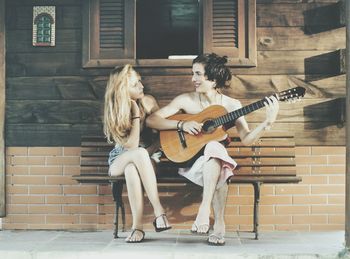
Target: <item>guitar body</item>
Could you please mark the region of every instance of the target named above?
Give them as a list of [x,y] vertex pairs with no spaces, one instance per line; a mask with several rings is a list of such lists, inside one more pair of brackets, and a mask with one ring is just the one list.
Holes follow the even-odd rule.
[[[183,132],[185,139],[187,147],[183,147],[179,134],[177,130],[166,130],[160,131],[160,143],[163,150],[168,159],[174,162],[180,163],[187,161],[193,157],[209,142],[214,140],[221,141],[225,139],[227,135],[225,131],[222,126],[215,128],[212,132],[204,133],[202,132],[197,135],[191,135],[187,133]],[[169,117],[168,119],[174,120],[191,121],[196,121],[200,123],[204,123],[205,121],[213,119],[227,114],[226,109],[222,106],[218,105],[214,105],[209,107],[201,112],[193,115],[189,114],[177,114]]]

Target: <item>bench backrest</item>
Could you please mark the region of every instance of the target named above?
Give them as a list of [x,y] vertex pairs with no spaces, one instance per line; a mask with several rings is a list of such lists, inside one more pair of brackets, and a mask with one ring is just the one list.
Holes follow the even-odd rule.
[[[295,146],[294,137],[291,133],[275,131],[267,132],[253,145],[248,147],[243,145],[233,130],[229,132],[231,139],[231,143],[227,146],[227,150],[230,156],[239,164],[235,170],[234,174],[241,177],[245,176],[249,177],[256,176],[296,176],[295,161]],[[95,183],[104,182],[108,182],[108,165],[107,161],[109,152],[114,146],[107,143],[105,138],[101,136],[87,136],[82,138],[81,143],[81,171],[80,175],[73,178],[80,182],[90,182]],[[167,178],[177,178],[176,172],[178,165],[171,162],[163,157],[159,166],[161,173],[158,178],[164,177]]]

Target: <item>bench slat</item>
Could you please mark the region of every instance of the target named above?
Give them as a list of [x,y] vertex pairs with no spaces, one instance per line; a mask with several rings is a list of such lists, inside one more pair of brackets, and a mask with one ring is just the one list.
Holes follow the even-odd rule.
[[[230,132],[233,141],[227,147],[228,154],[240,165],[234,171],[234,175],[230,181],[239,177],[243,177],[244,181],[251,181],[258,177],[264,177],[266,178],[258,178],[261,180],[273,179],[268,177],[272,177],[276,180],[278,176],[288,181],[289,177],[296,177],[295,148],[294,135],[288,132],[267,132],[252,146],[247,147],[242,144],[237,134]],[[108,155],[113,145],[106,142],[106,139],[102,136],[88,136],[82,137],[81,164],[81,174],[73,177],[78,181],[83,182],[87,181],[92,182],[96,179],[96,182],[107,181],[114,178],[108,177]],[[170,182],[170,178],[177,179],[177,167],[180,165],[170,162],[166,157],[162,157],[161,162],[157,167],[157,178],[164,180],[166,176]],[[160,174],[159,172],[166,172]]]
[[[301,181],[301,177],[293,176],[282,176],[284,177],[278,176],[234,176],[227,181],[230,183],[250,183],[254,182],[271,183],[297,183]],[[103,182],[106,183],[118,180],[125,181],[125,178],[121,177],[110,177],[98,175],[77,175],[72,178],[80,182],[89,183]],[[191,183],[186,178],[182,177],[160,177],[156,180],[161,183]]]

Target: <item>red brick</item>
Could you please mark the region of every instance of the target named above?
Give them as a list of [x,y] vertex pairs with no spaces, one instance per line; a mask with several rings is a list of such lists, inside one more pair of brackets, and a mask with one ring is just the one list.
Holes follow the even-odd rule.
[[293,217],[292,215],[293,222],[291,223],[296,224],[327,224],[327,215],[295,215]]
[[58,196],[52,195],[54,196],[47,196],[46,199],[47,204],[80,204],[80,196]]
[[85,205],[81,206],[73,205],[64,205],[63,208],[63,213],[68,214],[96,214],[97,212],[97,205]]
[[57,156],[62,155],[63,151],[61,147],[29,147],[28,152],[30,156]]
[[19,155],[20,156],[27,156],[28,154],[28,148],[26,147],[7,147],[6,150],[6,155],[13,156]]
[[16,185],[7,185],[6,189],[6,193],[9,194],[28,194],[29,192],[29,187],[24,185],[20,186]]
[[305,184],[327,184],[328,182],[328,177],[323,175],[322,176],[318,176],[312,175],[310,176],[302,176],[302,182],[300,183]]
[[11,196],[9,202],[13,204],[41,204],[45,203],[45,197],[43,196],[32,196],[34,195],[28,196],[21,195],[17,195],[15,196]]
[[62,212],[62,210],[61,206],[55,206],[44,204],[46,205],[32,205],[28,207],[29,213],[30,214],[57,214]]
[[40,223],[45,222],[45,215],[39,215],[32,214],[28,215],[10,215],[6,218],[8,219],[10,223],[28,223],[26,224],[33,223]]
[[312,224],[310,227],[310,231],[339,231],[343,231],[344,229],[344,225],[342,224],[337,225],[335,224],[327,224],[329,225],[324,224],[320,225]]
[[329,222],[327,223],[332,224],[338,224],[336,225],[340,224],[344,225],[345,223],[345,214],[341,214],[343,215],[329,215]]
[[346,161],[345,160],[345,156],[328,156],[328,164],[333,165],[345,165]]
[[12,179],[12,184],[19,184],[36,185],[41,185],[45,184],[45,177],[43,176],[13,176]]
[[81,147],[64,147],[63,150],[63,155],[66,156],[76,156],[80,157],[81,151]]
[[62,194],[62,187],[58,186],[30,186],[29,189],[29,193],[32,194]]
[[318,147],[314,146],[315,147],[311,147],[312,156],[313,155],[336,155],[345,154],[345,147],[335,146],[337,147],[326,146],[322,146]]
[[63,172],[62,166],[31,166],[29,170],[31,175],[62,175],[62,170]]
[[47,176],[46,179],[46,184],[51,185],[66,185],[70,186],[78,184],[77,183],[77,182],[73,180],[70,176]]
[[55,157],[47,157],[46,160],[47,165],[79,165],[80,163],[80,157],[62,157],[59,156]]
[[65,223],[78,224],[79,222],[79,215],[47,215],[46,218],[46,223],[51,224]]
[[293,196],[293,204],[327,204],[327,196],[325,195],[312,195],[314,196],[305,195],[299,196]]
[[45,165],[45,157],[31,157],[23,156],[25,157],[18,156],[16,156],[12,158],[12,164],[15,165]]
[[300,157],[296,157],[296,163],[299,165],[318,165],[327,164],[327,156],[298,156]]
[[77,186],[65,186],[64,189],[64,193],[67,194],[97,194],[97,186],[95,185],[81,185]]
[[317,185],[315,186],[311,186],[311,194],[344,194],[345,192],[345,186],[343,185],[328,185],[330,186],[324,185]]
[[310,192],[310,190],[309,186],[306,186],[298,184],[299,185],[296,184],[292,185],[280,185],[276,186],[276,195],[296,194],[309,194]]
[[28,205],[20,205],[12,204],[8,204],[6,208],[7,210],[7,215],[12,214],[28,214]]
[[299,206],[295,205],[289,206],[276,205],[275,208],[276,214],[281,215],[287,215],[304,214],[310,214],[310,207],[308,206]]
[[260,204],[264,205],[268,205],[285,204],[292,204],[292,197],[290,196],[262,196],[260,200]]
[[17,166],[7,165],[6,168],[6,172],[7,174],[18,175],[28,175],[29,173],[29,167],[27,166]]
[[345,165],[331,165],[317,166],[313,165],[312,167],[311,165],[311,174],[316,174],[314,175],[323,174],[345,174]]
[[333,196],[329,196],[328,199],[328,204],[340,204],[344,205],[345,203],[345,195],[337,196],[339,195],[331,195]]
[[75,175],[79,175],[80,173],[80,166],[64,166],[63,170],[63,174],[69,176]]
[[311,213],[314,214],[344,214],[345,212],[345,206],[335,205],[312,205],[311,208]]
[[296,147],[295,149],[295,153],[296,157],[298,156],[305,155],[303,156],[307,155],[311,155],[311,147]]

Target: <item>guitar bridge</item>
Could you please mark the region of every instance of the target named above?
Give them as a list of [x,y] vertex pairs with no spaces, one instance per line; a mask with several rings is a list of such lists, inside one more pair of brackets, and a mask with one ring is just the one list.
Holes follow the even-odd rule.
[[187,146],[184,132],[180,130],[177,131],[178,133],[181,144],[183,148],[187,148]]

